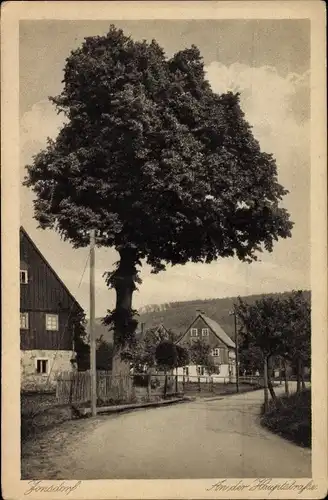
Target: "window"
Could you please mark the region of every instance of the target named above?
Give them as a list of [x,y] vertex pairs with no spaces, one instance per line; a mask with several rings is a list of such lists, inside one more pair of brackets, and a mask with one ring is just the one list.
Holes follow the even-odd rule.
[[46,330],[57,331],[58,331],[58,314],[46,314]]
[[22,312],[24,313],[20,313],[20,328],[23,329],[28,329],[28,313],[26,312]]
[[212,351],[212,356],[217,357],[221,356],[220,355],[220,351],[219,348],[214,348]]
[[209,329],[207,328],[203,328],[202,331],[202,336],[209,336]]
[[20,270],[20,284],[28,284],[28,274],[27,270]]
[[198,335],[198,329],[196,328],[191,328],[191,336],[193,337],[197,337]]
[[197,375],[200,376],[204,376],[205,374],[205,367],[203,366],[197,366]]
[[183,367],[183,375],[184,375],[188,376],[189,374],[189,367],[187,366],[185,367]]
[[48,367],[49,363],[48,359],[37,359],[36,362],[36,372],[39,374],[47,374],[48,372]]

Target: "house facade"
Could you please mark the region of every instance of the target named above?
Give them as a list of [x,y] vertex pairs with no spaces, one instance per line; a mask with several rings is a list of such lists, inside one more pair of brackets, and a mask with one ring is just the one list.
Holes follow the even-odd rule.
[[56,383],[57,373],[63,371],[70,371],[74,369],[72,361],[75,357],[74,346],[74,336],[73,327],[69,321],[73,311],[82,312],[82,309],[65,285],[40,252],[25,230],[21,227],[20,232],[20,343],[21,365],[21,390],[35,390],[53,388]]
[[203,382],[207,381],[210,376],[213,381],[222,382],[234,381],[236,375],[235,348],[235,344],[217,322],[201,313],[199,313],[182,336],[176,343],[183,347],[188,348],[197,340],[201,339],[205,343],[210,346],[212,359],[216,368],[213,374],[208,373],[205,366],[190,364],[187,366],[178,368],[177,373],[180,380],[195,380],[199,378]]

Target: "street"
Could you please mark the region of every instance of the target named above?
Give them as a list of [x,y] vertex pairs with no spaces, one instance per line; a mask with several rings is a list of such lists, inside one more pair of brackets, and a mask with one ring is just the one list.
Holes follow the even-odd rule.
[[[162,479],[240,477],[311,477],[311,450],[303,449],[271,433],[259,425],[259,413],[263,398],[262,390],[228,397],[196,401],[162,408],[135,411],[130,413],[103,417],[93,425],[91,431],[83,434],[81,438],[70,444],[68,436],[63,454],[54,457],[55,462],[52,470],[56,471],[54,479]],[[282,388],[278,388],[277,393],[282,392]]]

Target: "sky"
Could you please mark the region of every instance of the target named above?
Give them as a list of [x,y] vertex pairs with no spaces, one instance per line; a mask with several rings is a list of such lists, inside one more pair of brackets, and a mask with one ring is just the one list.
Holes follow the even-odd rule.
[[[173,301],[278,292],[295,289],[310,289],[310,26],[308,20],[271,20],[115,21],[40,21],[20,21],[20,159],[22,180],[25,173],[25,165],[30,163],[33,155],[45,146],[47,137],[56,137],[62,122],[48,98],[61,92],[65,61],[71,51],[80,46],[86,36],[101,35],[107,32],[110,24],[115,24],[134,39],[156,39],[168,56],[193,44],[198,46],[204,59],[208,79],[216,92],[239,91],[241,95],[241,106],[263,151],[273,154],[277,162],[279,182],[291,192],[283,201],[295,224],[292,238],[277,243],[272,254],[262,253],[260,262],[245,264],[234,258],[225,259],[209,264],[191,264],[171,267],[157,275],[151,275],[149,266],[143,266],[141,272],[142,284],[134,297],[134,307],[139,308],[145,305]],[[88,314],[89,302],[89,271],[87,261],[88,249],[74,250],[54,232],[37,229],[37,223],[33,218],[33,193],[21,186],[21,223],[49,262]],[[96,316],[105,316],[106,310],[115,308],[115,294],[105,286],[103,272],[113,269],[118,257],[114,249],[96,249]]]

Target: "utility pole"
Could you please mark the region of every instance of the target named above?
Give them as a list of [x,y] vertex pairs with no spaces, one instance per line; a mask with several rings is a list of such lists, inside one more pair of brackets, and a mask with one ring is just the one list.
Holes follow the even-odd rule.
[[234,307],[234,316],[235,336],[236,356],[236,391],[238,394],[239,390],[239,346],[238,337],[237,320],[237,316],[235,306]]
[[92,416],[96,416],[97,412],[97,389],[96,366],[96,350],[95,327],[95,230],[91,230],[90,235],[90,361],[91,383],[91,408]]
[[235,305],[233,305],[233,310],[228,314],[234,316],[235,345],[236,353],[235,352],[236,372],[236,392],[239,393],[239,352],[237,324],[237,315]]

